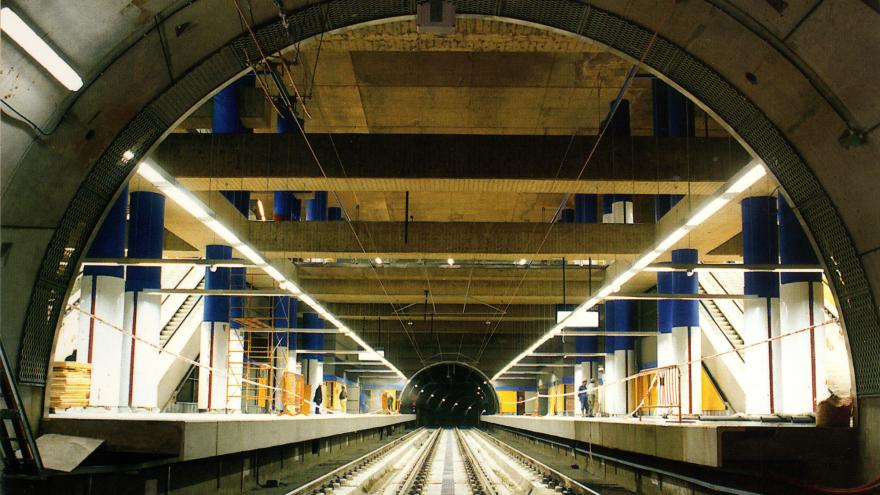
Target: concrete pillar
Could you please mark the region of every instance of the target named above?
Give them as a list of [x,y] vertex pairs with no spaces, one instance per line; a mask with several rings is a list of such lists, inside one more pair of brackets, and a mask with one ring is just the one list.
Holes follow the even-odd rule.
[[[89,406],[115,409],[120,406],[120,388],[121,353],[124,335],[118,330],[124,327],[124,266],[87,266],[82,270],[80,310],[89,314],[80,313],[76,349],[77,361],[92,364],[91,374]],[[87,254],[87,258],[124,258],[126,215],[128,192],[126,187],[108,212]]]
[[[158,347],[159,343],[161,298],[159,294],[145,294],[144,290],[161,289],[161,267],[128,266],[126,276],[124,301],[124,328],[126,335],[122,342],[122,354],[120,364],[120,404],[132,409],[156,410],[157,406],[157,396],[158,376],[155,372],[159,354]],[[139,191],[130,194],[128,241],[128,257],[142,259],[162,259],[164,239],[164,213],[165,199],[163,195],[151,192]]]
[[274,394],[276,410],[281,410],[283,406],[281,402],[281,390],[283,386],[283,372],[296,372],[296,363],[297,335],[292,330],[297,327],[297,320],[298,300],[288,296],[273,297],[273,312],[275,333],[273,335],[274,346],[275,388]]
[[[809,332],[804,332],[780,339],[779,344],[781,360],[781,401],[779,412],[783,414],[801,414],[814,412],[816,403],[828,397],[828,389],[825,383],[825,327],[819,327]],[[820,273],[780,273],[780,334],[784,335],[818,324],[825,320],[822,279]],[[778,199],[779,240],[780,260],[781,265],[818,265],[818,260],[806,235],[794,212],[781,194]]]
[[[683,414],[700,414],[702,401],[701,391],[702,387],[702,366],[700,361],[690,363],[701,358],[701,340],[699,316],[699,302],[695,300],[674,300],[672,305],[671,338],[672,364],[678,364],[681,378],[680,399]],[[674,293],[685,295],[698,293],[698,276],[696,272],[672,272]],[[672,263],[697,263],[699,254],[693,249],[672,250]]]
[[[766,340],[779,335],[779,278],[777,273],[767,272],[745,272],[744,277],[744,339],[746,345]],[[748,392],[746,396],[746,412],[750,414],[774,414],[777,410],[781,399],[780,356],[778,341],[748,348],[743,352],[748,378]],[[775,197],[761,196],[745,198],[742,202],[743,259],[745,264],[774,264],[779,262],[777,234],[776,201]]]
[[[323,384],[323,364],[324,358],[323,354],[302,354],[302,370],[306,384],[310,386],[311,396],[306,398],[310,401],[314,398],[315,390]],[[302,346],[303,350],[323,350],[324,346],[324,334],[306,333],[302,335]],[[303,328],[310,329],[324,329],[324,321],[318,314],[309,312],[303,312]],[[324,407],[328,406],[328,402],[326,397],[324,397]],[[316,413],[320,413],[315,408],[314,404],[312,404],[312,410]]]
[[[201,331],[199,360],[202,367],[199,374],[198,405],[199,410],[220,411],[227,409],[227,381],[229,329],[229,296],[210,295],[204,297],[203,320]],[[209,290],[225,290],[230,288],[230,268],[205,268],[205,288]],[[232,256],[232,247],[221,245],[207,245],[205,259],[210,260],[230,260]]]
[[316,191],[313,198],[307,201],[306,212],[306,221],[326,221],[328,217],[328,193],[325,191]]
[[623,223],[630,224],[634,223],[633,210],[633,204],[632,195],[617,194],[603,195],[603,210],[602,223]]

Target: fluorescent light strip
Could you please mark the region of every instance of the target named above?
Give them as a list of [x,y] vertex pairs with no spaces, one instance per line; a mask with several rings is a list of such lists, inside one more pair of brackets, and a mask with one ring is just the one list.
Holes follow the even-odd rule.
[[[747,165],[743,170],[731,179],[721,193],[704,203],[685,223],[663,239],[650,251],[644,254],[626,270],[611,281],[603,285],[596,294],[577,307],[572,313],[589,310],[608,296],[620,290],[624,283],[643,270],[667,250],[671,248],[682,239],[692,230],[704,222],[723,207],[766,175],[766,169],[761,162],[754,160]],[[532,353],[546,341],[563,331],[567,326],[567,320],[572,317],[571,314],[550,329],[532,345],[512,360],[493,376],[492,380],[496,380],[507,372],[521,360]]]
[[66,62],[14,12],[9,7],[3,7],[0,11],[0,28],[63,85],[71,91],[77,91],[83,87],[83,81],[70,65]]
[[232,231],[215,218],[213,212],[185,188],[177,183],[174,179],[164,173],[155,163],[145,160],[138,165],[138,174],[209,228],[271,277],[279,283],[279,287],[287,291],[309,306],[326,320],[337,327],[339,331],[353,340],[368,353],[374,356],[394,373],[402,379],[408,379],[405,375],[358,336],[331,313],[311,297],[303,293],[296,283],[289,280],[276,268],[268,263],[250,246],[241,241]]

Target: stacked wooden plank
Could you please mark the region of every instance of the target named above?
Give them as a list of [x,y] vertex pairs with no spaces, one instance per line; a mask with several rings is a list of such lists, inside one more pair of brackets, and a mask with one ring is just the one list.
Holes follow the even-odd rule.
[[89,400],[91,380],[91,365],[87,363],[71,362],[54,362],[51,374],[50,408],[61,409],[84,407],[88,406]]

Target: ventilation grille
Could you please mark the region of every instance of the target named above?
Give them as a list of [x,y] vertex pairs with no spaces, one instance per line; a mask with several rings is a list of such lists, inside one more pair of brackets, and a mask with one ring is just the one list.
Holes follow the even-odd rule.
[[[711,108],[761,156],[793,200],[816,239],[829,270],[851,344],[857,387],[860,396],[880,395],[880,366],[875,358],[880,352],[880,326],[863,268],[849,236],[823,188],[796,152],[758,108],[707,66],[667,40],[657,38],[644,60],[649,65]],[[247,61],[259,61],[260,52],[250,36],[242,36],[178,81],[127,127],[95,166],[66,213],[50,245],[30,303],[20,357],[19,377],[22,382],[44,384],[54,333],[64,293],[94,226],[98,223],[105,208],[131,172],[131,165],[119,162],[122,152],[132,149],[138,159],[168,128],[203,97],[246,68]],[[652,31],[597,8],[571,0],[457,0],[457,13],[496,15],[537,23],[581,34],[636,59],[641,59],[652,38]],[[257,30],[257,38],[264,53],[270,54],[322,31],[395,16],[414,15],[415,0],[331,0],[302,8],[289,16],[289,30],[276,22]]]

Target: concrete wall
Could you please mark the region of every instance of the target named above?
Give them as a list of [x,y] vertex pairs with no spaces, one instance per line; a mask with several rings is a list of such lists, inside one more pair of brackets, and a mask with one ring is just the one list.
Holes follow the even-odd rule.
[[[636,8],[617,2],[592,3],[638,25],[660,28],[659,37],[683,48],[710,69],[715,77],[694,79],[700,62],[653,67],[656,71],[673,73],[671,82],[696,93],[703,82],[723,79],[741,95],[722,101],[703,101],[707,109],[720,115],[741,102],[753,103],[753,110],[727,115],[726,124],[745,135],[747,148],[760,148],[789,194],[800,193],[794,202],[812,230],[821,228],[833,233],[814,238],[826,261],[849,259],[845,264],[834,263],[834,283],[844,317],[853,315],[847,332],[859,334],[849,342],[856,359],[856,385],[866,395],[880,395],[880,379],[876,370],[880,289],[880,213],[874,200],[880,176],[877,160],[880,155],[880,109],[877,80],[880,36],[873,4],[854,0],[791,5],[783,12],[770,3],[738,0],[720,4],[710,1],[645,4]],[[149,12],[137,6],[120,10],[108,0],[88,4],[51,0],[44,2],[9,2],[27,18],[35,20],[85,77],[88,85],[78,94],[69,94],[12,43],[4,45],[4,67],[11,67],[0,82],[7,103],[42,128],[39,132],[13,115],[3,119],[2,182],[3,287],[2,304],[4,323],[3,342],[13,362],[17,362],[32,287],[63,300],[63,289],[89,235],[58,228],[88,172],[104,153],[117,156],[126,150],[109,147],[121,130],[149,103],[182,78],[204,77],[187,90],[175,93],[176,100],[193,109],[215,86],[244,68],[231,53],[217,51],[242,33],[237,13],[218,0],[188,3],[158,2]],[[54,322],[31,321],[36,333],[28,344],[50,353]],[[54,237],[57,251],[72,244],[77,248],[41,273],[43,279],[36,285],[43,258]],[[40,414],[43,388],[22,388],[32,418]],[[278,19],[273,5],[267,3],[253,6],[251,14],[257,25]],[[81,193],[75,207],[87,208],[107,187],[94,178],[91,189]],[[137,124],[156,123],[167,126],[182,116],[156,109]],[[577,2],[553,2],[558,11],[578,19],[585,7]],[[503,13],[522,20],[552,22],[541,18],[544,11],[521,9]],[[136,145],[138,156],[147,151],[161,132],[151,130]],[[793,150],[797,160],[780,164],[774,159]],[[876,477],[877,464],[866,466],[866,477]],[[192,72],[202,63],[214,64],[194,77]],[[175,37],[174,26],[190,25],[189,30]],[[286,3],[291,9],[308,4],[303,0]],[[878,441],[876,433],[864,426],[864,434]],[[371,19],[356,16],[348,22]]]
[[59,493],[86,493],[94,495],[126,493],[134,495],[141,494],[198,495],[209,493],[221,495],[246,493],[264,486],[268,480],[280,480],[285,484],[288,491],[327,472],[332,463],[342,464],[360,456],[405,433],[405,425],[388,426],[284,445],[182,462],[162,463],[149,463],[138,468],[130,467],[122,472],[104,474],[51,477],[43,481],[22,481],[8,480],[4,489],[11,493]]

